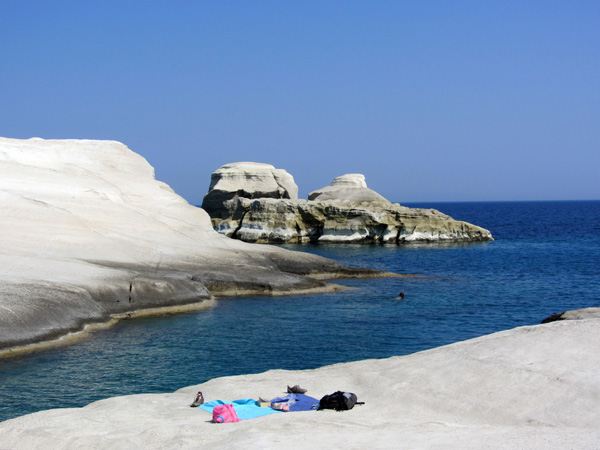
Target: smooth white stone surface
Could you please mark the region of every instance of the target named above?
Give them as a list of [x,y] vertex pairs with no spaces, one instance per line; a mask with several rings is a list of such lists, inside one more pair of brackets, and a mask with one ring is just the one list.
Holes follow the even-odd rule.
[[[110,314],[163,306],[170,306],[203,301],[211,297],[204,283],[228,277],[233,270],[242,281],[264,284],[266,276],[275,281],[282,272],[274,262],[289,259],[325,268],[336,262],[306,254],[298,254],[274,247],[251,245],[227,238],[214,231],[206,211],[189,204],[166,185],[154,179],[154,170],[145,159],[122,144],[114,141],[18,139],[0,138],[0,236],[0,349],[56,337],[49,335],[58,330],[65,333],[79,329],[87,322],[107,321]],[[277,286],[282,290],[289,281],[289,291],[295,290],[291,277],[286,275]],[[312,281],[296,278],[297,288],[307,290]],[[260,166],[265,173],[273,173],[270,168]],[[257,268],[265,269],[259,275]]]
[[249,162],[237,162],[224,165],[212,174],[209,192],[213,190],[228,192],[236,192],[239,190],[243,190],[248,193],[279,193],[274,198],[281,198],[298,199],[298,187],[294,181],[293,176],[283,169],[277,169],[273,166],[269,164]]
[[[600,359],[596,356],[600,343],[600,319],[594,318],[522,327],[406,356],[333,365],[314,370],[294,371],[274,370],[259,374],[219,378],[169,394],[146,394],[113,398],[93,403],[84,408],[48,410],[0,423],[1,447],[10,449],[55,448],[127,449],[132,448],[284,448],[469,449],[596,449],[600,440]],[[289,384],[308,388],[307,394],[317,398],[338,390],[354,392],[366,404],[344,412],[327,411],[282,413],[231,424],[211,424],[209,412],[189,407],[196,391],[201,390],[207,401],[280,396]]]

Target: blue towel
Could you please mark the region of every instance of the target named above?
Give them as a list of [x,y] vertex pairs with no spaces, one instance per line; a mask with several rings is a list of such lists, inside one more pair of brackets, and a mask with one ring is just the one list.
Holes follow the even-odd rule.
[[289,412],[300,411],[306,411],[315,410],[318,408],[320,401],[315,398],[309,396],[304,394],[298,394],[292,393],[282,397],[278,397],[271,400],[271,403],[285,403],[289,405]]
[[198,407],[212,414],[213,408],[216,406],[226,404],[232,404],[239,419],[246,420],[271,414],[281,412],[268,407],[260,407],[256,401],[252,399],[240,399],[232,402],[219,400],[212,401],[201,405]]

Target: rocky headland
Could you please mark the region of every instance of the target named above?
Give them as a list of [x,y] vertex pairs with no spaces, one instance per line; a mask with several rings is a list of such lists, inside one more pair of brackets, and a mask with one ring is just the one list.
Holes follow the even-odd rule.
[[382,275],[376,271],[343,267],[333,260],[268,246],[251,245],[226,238],[213,230],[208,213],[191,205],[154,177],[154,170],[145,159],[122,144],[114,141],[18,139],[0,138],[0,200],[2,208],[0,256],[0,351],[54,339],[83,329],[86,324],[103,323],[135,313],[201,307],[218,295],[267,294],[334,290],[340,287],[321,280],[327,278]]
[[368,187],[363,174],[348,174],[338,177],[328,186],[310,193],[307,200],[298,198],[298,188],[292,176],[286,171],[267,164],[243,162],[224,165],[212,174],[209,190],[204,198],[202,206],[210,216],[213,226],[219,233],[232,238],[254,243],[374,243],[391,244],[493,241],[491,233],[483,228],[454,219],[434,209],[409,208],[389,201]]
[[[204,448],[285,448],[456,449],[596,449],[600,440],[600,359],[596,357],[600,342],[600,320],[596,311],[581,310],[553,323],[521,327],[410,355],[378,360],[366,360],[301,371],[273,370],[259,374],[219,378],[171,393],[130,395],[97,401],[82,408],[64,408],[38,412],[0,423],[1,447],[10,449],[53,448],[57,449]],[[309,389],[307,394],[317,398],[339,390],[354,392],[364,404],[349,411],[337,412],[331,410],[281,413],[230,424],[212,424],[210,413],[189,406],[198,390],[203,391],[206,401],[280,396],[291,383]]]

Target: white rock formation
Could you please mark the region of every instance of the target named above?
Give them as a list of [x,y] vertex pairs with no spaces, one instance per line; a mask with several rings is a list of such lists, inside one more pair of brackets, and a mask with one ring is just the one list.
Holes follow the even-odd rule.
[[[223,166],[212,177],[211,187],[220,186],[215,180],[227,179],[227,190],[211,189],[205,197],[202,206],[210,214],[214,228],[223,235],[247,242],[260,243],[376,243],[397,244],[427,242],[453,242],[494,240],[488,230],[454,219],[433,209],[413,209],[394,204],[367,187],[364,176],[360,174],[349,174],[336,178],[330,185],[311,193],[308,200],[298,199],[287,199],[270,194],[263,196],[253,179],[253,167],[247,163],[238,163],[244,166],[244,176],[238,176],[237,164]],[[256,177],[263,180],[265,168],[259,164]]]
[[291,174],[282,169],[277,169],[269,164],[246,162],[238,162],[224,165],[212,174],[208,193],[205,197],[203,207],[208,209],[219,208],[226,201],[235,198],[263,198],[298,199],[298,188]]
[[[342,448],[403,449],[595,449],[600,441],[600,359],[596,356],[600,343],[600,318],[592,318],[523,327],[411,355],[380,360],[367,360],[302,371],[273,370],[260,374],[220,378],[168,394],[146,394],[120,397],[99,401],[82,408],[44,411],[0,423],[1,447],[13,449],[54,448],[128,449],[133,448],[204,448],[319,449]],[[329,411],[281,413],[231,424],[212,424],[210,413],[189,406],[198,390],[202,391],[207,401],[280,396],[289,384],[300,384],[315,398],[340,390],[353,392],[366,404],[344,412]]]
[[246,162],[239,162],[225,165],[215,172],[211,180],[211,185],[209,190],[221,190],[227,192],[236,192],[240,184],[248,188],[247,192],[264,197],[298,199],[298,188],[294,181],[293,177],[289,173],[282,169],[277,169],[273,166],[269,164]]
[[334,201],[360,203],[365,202],[379,202],[385,205],[392,206],[390,202],[382,196],[367,187],[364,175],[360,174],[347,174],[342,176],[335,178],[331,184],[325,187],[310,193],[308,197],[309,200],[326,201]]
[[[336,272],[340,267],[333,261],[267,247],[252,246],[225,238],[214,231],[208,215],[201,209],[190,205],[165,184],[154,180],[154,169],[141,157],[119,142],[38,139],[22,140],[0,138],[0,203],[2,210],[0,252],[0,349],[52,338],[81,329],[86,323],[108,321],[111,315],[128,313],[141,309],[186,305],[211,299],[213,294],[236,294],[254,292],[283,292],[308,289],[332,289],[323,283],[300,275]],[[289,177],[278,171],[272,184],[284,185],[293,191]]]

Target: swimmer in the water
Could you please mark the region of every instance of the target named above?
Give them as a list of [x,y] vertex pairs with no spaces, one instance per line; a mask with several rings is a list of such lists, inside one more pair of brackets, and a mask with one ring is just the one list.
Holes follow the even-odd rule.
[[404,291],[403,289],[399,295],[398,295],[397,299],[404,299],[405,296]]

